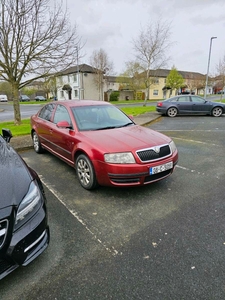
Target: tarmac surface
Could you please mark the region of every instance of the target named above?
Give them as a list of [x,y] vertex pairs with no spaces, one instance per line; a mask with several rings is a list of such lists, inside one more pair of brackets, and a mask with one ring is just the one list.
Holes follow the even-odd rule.
[[[28,149],[33,147],[32,143],[32,139],[30,135],[24,135],[26,136],[22,136],[12,137],[10,144],[13,148],[17,150],[21,150]],[[134,117],[134,122],[138,125],[144,126],[149,124],[157,120],[162,116],[156,112],[149,112],[151,113],[147,113],[139,115]]]

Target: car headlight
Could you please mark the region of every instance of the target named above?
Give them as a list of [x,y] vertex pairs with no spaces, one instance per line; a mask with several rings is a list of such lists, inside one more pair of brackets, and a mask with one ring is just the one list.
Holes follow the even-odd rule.
[[31,182],[29,189],[26,195],[19,206],[16,217],[15,228],[16,229],[26,222],[27,219],[34,215],[39,208],[42,202],[42,198],[40,190],[37,184],[33,181],[34,182]]
[[169,143],[172,153],[174,153],[175,152],[177,148],[176,147],[175,143],[172,141]]
[[122,153],[112,153],[104,154],[104,158],[105,162],[109,163],[118,164],[131,164],[135,163],[135,160],[133,154],[130,152],[126,152]]

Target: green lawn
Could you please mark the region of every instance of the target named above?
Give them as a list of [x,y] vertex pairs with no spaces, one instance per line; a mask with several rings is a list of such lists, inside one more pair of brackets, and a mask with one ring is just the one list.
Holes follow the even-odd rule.
[[14,122],[1,122],[0,125],[0,133],[2,132],[2,128],[5,128],[10,129],[13,135],[13,136],[17,136],[30,134],[30,119],[24,119],[26,120],[22,120],[22,124],[18,126],[14,125]]
[[[0,122],[0,133],[2,132],[2,128],[6,128],[10,129],[13,135],[14,136],[18,136],[30,134],[30,119],[24,119],[23,121],[22,119],[22,124],[18,126],[14,125],[14,122]],[[127,115],[131,115],[136,116],[147,112],[151,112],[155,111],[155,106],[149,106],[143,107],[145,106],[141,106],[139,107],[129,107],[121,108],[121,110],[125,112]]]

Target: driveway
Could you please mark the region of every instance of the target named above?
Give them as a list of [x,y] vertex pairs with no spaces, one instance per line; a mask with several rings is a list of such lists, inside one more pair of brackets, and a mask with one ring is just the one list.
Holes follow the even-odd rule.
[[225,238],[225,224],[224,220],[225,210],[224,137],[225,117],[218,118],[208,117],[164,117],[149,126],[172,137],[176,143],[180,154],[178,166],[172,176],[163,181],[140,188],[124,189],[107,188],[103,187],[91,192],[80,188],[73,169],[50,154],[37,155],[33,150],[21,152],[22,157],[41,175],[48,197],[49,219],[51,231],[51,242],[47,251],[30,266],[18,270],[0,282],[1,300],[6,300],[33,299],[55,299],[59,300],[76,299],[128,299],[168,299],[207,300],[225,298],[224,272]]

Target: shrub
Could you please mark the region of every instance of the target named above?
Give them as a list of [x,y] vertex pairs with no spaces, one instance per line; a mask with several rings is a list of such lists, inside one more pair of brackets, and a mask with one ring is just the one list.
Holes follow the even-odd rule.
[[119,99],[119,93],[120,95],[119,91],[115,91],[111,93],[110,96],[110,101],[118,101]]

